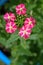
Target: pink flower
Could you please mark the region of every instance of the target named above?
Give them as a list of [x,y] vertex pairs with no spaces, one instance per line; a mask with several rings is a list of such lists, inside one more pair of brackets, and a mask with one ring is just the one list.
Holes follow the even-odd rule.
[[7,23],[6,24],[6,28],[5,28],[7,33],[14,33],[17,29],[16,23],[14,22],[9,22]]
[[10,12],[11,13],[7,13],[4,15],[4,19],[7,21],[5,22],[15,21],[16,19],[15,15],[14,14]]
[[20,4],[16,6],[16,13],[19,15],[25,15],[26,13],[26,9],[24,4]]
[[28,18],[26,18],[24,24],[27,28],[28,25],[29,28],[33,28],[34,27],[36,22],[34,18],[32,17]]
[[19,34],[19,35],[25,39],[28,39],[26,38],[30,37],[31,31],[32,30],[27,27],[24,26],[20,29]]

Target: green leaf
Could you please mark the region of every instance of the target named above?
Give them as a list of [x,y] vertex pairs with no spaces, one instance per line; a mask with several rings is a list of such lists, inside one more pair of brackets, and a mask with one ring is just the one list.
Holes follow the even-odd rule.
[[21,42],[21,46],[25,49],[29,48],[28,44],[27,44],[25,39],[21,38],[20,40]]
[[18,33],[16,31],[15,33],[11,35],[9,39],[7,40],[6,44],[8,44],[12,43],[18,39],[19,37]]
[[31,34],[30,38],[28,39],[33,40],[37,40],[38,38],[38,34]]
[[0,37],[2,38],[0,38],[0,43],[4,45],[6,44],[6,42],[5,38]]

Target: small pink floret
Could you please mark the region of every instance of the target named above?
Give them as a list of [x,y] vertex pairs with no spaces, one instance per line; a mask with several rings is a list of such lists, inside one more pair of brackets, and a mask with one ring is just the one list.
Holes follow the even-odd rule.
[[19,15],[25,15],[26,13],[26,8],[24,4],[20,4],[16,6],[16,13]]
[[25,39],[29,38],[31,33],[31,29],[30,29],[27,27],[24,26],[20,29],[19,34],[19,35]]
[[36,20],[32,17],[28,18],[26,18],[24,22],[24,25],[30,27],[28,28],[33,28],[35,26]]
[[9,13],[5,13],[4,18],[6,22],[15,21],[16,19],[15,15],[11,12]]
[[7,23],[6,24],[6,28],[5,28],[7,33],[14,33],[17,29],[16,23],[14,22],[9,22]]

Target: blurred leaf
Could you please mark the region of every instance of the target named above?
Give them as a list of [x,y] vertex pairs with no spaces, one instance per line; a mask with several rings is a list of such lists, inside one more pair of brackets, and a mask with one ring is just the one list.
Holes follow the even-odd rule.
[[20,37],[21,44],[20,42],[21,46],[25,49],[28,49],[29,47],[25,39],[21,38]]
[[18,38],[19,40],[19,36],[17,31],[16,33],[12,34],[11,34],[10,38],[6,41],[6,46],[9,46],[9,44],[15,42]]
[[6,44],[6,40],[5,39],[0,37],[0,43],[4,45]]
[[28,39],[33,40],[38,40],[38,34],[31,34],[30,38]]

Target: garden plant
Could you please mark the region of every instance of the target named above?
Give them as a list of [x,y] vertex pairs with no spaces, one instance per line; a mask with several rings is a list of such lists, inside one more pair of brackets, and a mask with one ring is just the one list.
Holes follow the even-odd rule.
[[[1,0],[0,3],[0,50],[11,60],[11,64],[9,65],[43,65],[43,0],[8,0],[4,1],[6,0]],[[3,65],[5,64],[0,64]]]

